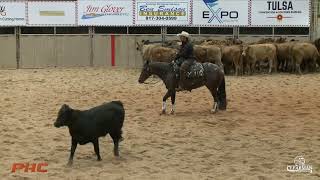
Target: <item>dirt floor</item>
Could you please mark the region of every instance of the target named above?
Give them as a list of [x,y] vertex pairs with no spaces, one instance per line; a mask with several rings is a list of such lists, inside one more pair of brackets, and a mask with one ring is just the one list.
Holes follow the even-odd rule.
[[[212,98],[207,88],[201,88],[188,93],[181,92],[177,94],[176,114],[160,116],[162,98],[165,93],[165,88],[162,82],[150,85],[138,84],[139,70],[92,68],[75,68],[70,69],[8,70],[0,70],[0,140],[0,179],[129,179],[219,179],[223,180],[230,179],[242,180],[253,179],[265,180],[272,179],[299,179],[303,180],[320,179],[320,74],[309,74],[301,76],[282,74],[237,77],[227,76],[228,111],[211,114]],[[71,141],[67,128],[54,128],[53,123],[62,104],[67,104],[74,108],[83,110],[111,100],[122,100],[125,106],[126,116],[123,130],[125,139],[120,146],[121,158],[115,158],[112,151],[113,145],[110,137],[100,139],[100,149],[102,161],[98,162],[94,153],[92,144],[77,147],[73,168],[66,167]],[[48,162],[47,173],[31,173],[21,171],[11,174],[11,165],[18,162],[39,163]],[[302,154],[308,164],[313,166],[313,173],[296,173],[286,172],[287,165],[293,164],[294,157]]]

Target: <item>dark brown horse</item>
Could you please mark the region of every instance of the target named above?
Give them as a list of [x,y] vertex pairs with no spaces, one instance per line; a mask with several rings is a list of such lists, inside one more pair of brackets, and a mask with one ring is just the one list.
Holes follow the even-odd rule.
[[[203,68],[203,76],[196,78],[192,79],[188,79],[183,82],[185,89],[190,91],[199,87],[206,86],[212,94],[214,101],[213,109],[210,111],[213,113],[217,112],[219,108],[219,110],[226,110],[227,102],[226,102],[225,79],[224,74],[221,68],[215,64],[209,63],[204,63],[201,65]],[[172,108],[170,114],[174,113],[175,98],[176,94],[176,89],[178,82],[176,77],[176,73],[172,64],[163,62],[151,62],[147,61],[144,65],[138,81],[140,83],[142,83],[152,75],[157,75],[165,84],[168,91],[163,98],[162,114],[165,114],[166,110],[166,100],[171,96]]]

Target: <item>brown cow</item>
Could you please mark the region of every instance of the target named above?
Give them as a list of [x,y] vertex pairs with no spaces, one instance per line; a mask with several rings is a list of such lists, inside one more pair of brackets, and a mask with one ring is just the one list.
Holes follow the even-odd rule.
[[218,65],[219,67],[223,68],[223,65],[221,61],[222,55],[221,49],[217,46],[209,45],[194,45],[194,55],[198,62],[204,63],[205,62],[210,62]]
[[303,63],[308,67],[312,66],[312,68],[313,70],[316,66],[317,61],[319,65],[319,57],[320,59],[319,53],[315,45],[314,45],[310,43],[297,43],[292,46],[292,51],[291,49],[292,55],[292,59],[295,66],[295,72],[301,74],[302,74],[301,70],[301,66]]
[[287,71],[291,71],[289,70],[293,69],[293,65],[291,53],[292,46],[297,42],[291,41],[290,42],[280,43],[275,43],[277,50],[277,51],[278,69],[280,70]]
[[271,38],[263,38],[254,43],[251,44],[263,44],[278,43],[282,43],[286,42],[286,38],[283,38],[281,37],[277,39]]
[[241,76],[243,73],[243,64],[241,55],[242,53],[242,49],[243,47],[239,45],[234,45],[230,46],[227,46],[223,47],[222,52],[222,62],[224,65],[226,74],[229,71],[230,67],[230,66],[234,66],[235,74],[237,76],[238,76],[240,72]]
[[224,40],[217,40],[211,39],[203,40],[201,43],[201,45],[215,45],[221,47],[219,46],[223,46],[238,45],[243,44],[243,43],[240,39],[234,38],[227,38]]
[[170,48],[166,47],[162,47],[161,44],[158,43],[154,44],[143,44],[143,42],[141,43],[137,43],[137,51],[138,49],[141,53],[143,60],[144,61],[148,60],[152,61],[163,62],[171,62],[176,56],[177,50],[175,49]]
[[319,38],[314,41],[314,44],[317,48],[319,53],[320,49],[320,38]]
[[277,58],[276,49],[275,45],[271,44],[253,44],[255,45],[250,45],[246,47],[242,53],[243,61],[249,74],[251,74],[253,73],[255,69],[256,63],[263,63],[264,61],[268,61],[269,65],[269,71],[267,72],[271,73],[273,68],[276,73],[277,69],[276,67]]
[[[140,51],[144,61],[148,60],[152,61],[165,62],[171,62],[176,56],[177,51],[180,46],[180,42],[170,41],[172,42],[163,44],[169,47],[164,47],[159,43],[150,44],[146,44],[145,45],[146,41],[142,41],[141,43],[137,43],[137,50],[139,50]],[[210,45],[194,45],[194,55],[197,61],[200,62],[210,62],[216,64],[221,67],[223,68],[223,63],[222,65],[221,59],[222,55],[221,50],[219,47]]]

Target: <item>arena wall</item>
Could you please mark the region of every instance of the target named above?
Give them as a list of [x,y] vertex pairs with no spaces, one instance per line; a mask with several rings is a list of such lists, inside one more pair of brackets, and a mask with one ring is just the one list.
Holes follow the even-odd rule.
[[93,60],[93,65],[96,66],[111,66],[111,56],[110,52],[111,46],[111,36],[103,35],[97,35],[93,37],[93,55],[94,53]]
[[56,52],[55,43],[55,38],[54,36],[42,35],[24,35],[20,37],[20,68],[34,68],[53,67],[57,65]]
[[56,51],[57,66],[61,67],[88,66],[90,65],[90,37],[87,35],[64,35],[60,36],[57,36],[55,41]]
[[16,56],[16,39],[15,35],[1,35],[0,38],[0,53],[1,57],[0,64],[0,68],[9,69],[15,68],[17,67]]
[[[19,57],[19,68],[35,68],[58,67],[81,67],[85,66],[106,67],[110,67],[113,65],[117,67],[134,68],[139,68],[143,65],[141,53],[136,50],[136,43],[144,40],[148,40],[152,42],[161,42],[162,38],[161,34],[155,35],[133,35],[127,34],[121,35],[99,34],[93,34],[92,37],[88,34],[82,35],[30,35],[20,35],[20,46],[18,49],[15,35],[4,35],[0,36],[0,52],[2,56],[2,60],[0,62],[0,68],[4,69],[17,68],[17,54]],[[198,41],[209,38],[221,40],[234,37],[231,35],[204,35],[194,34],[191,39]],[[263,38],[272,37],[276,38],[281,36],[261,35],[239,35],[240,39],[246,42],[253,42]],[[285,35],[280,37],[286,37],[289,39],[296,39],[302,41],[308,41],[309,36],[295,36]],[[165,37],[165,40],[173,40],[177,39],[176,35],[170,34]],[[114,40],[112,43],[112,37],[113,36]]]
[[[137,68],[142,66],[142,58],[140,53],[136,48],[136,43],[144,40],[157,41],[161,41],[161,35],[102,35],[98,34],[92,36],[92,43],[89,35],[21,35],[19,52],[20,60],[19,62],[20,68],[35,68],[58,67],[74,67],[91,66],[99,67],[101,66],[108,67],[112,66],[112,47],[111,37],[114,36],[114,56],[115,66],[120,67]],[[0,52],[2,56],[2,60],[0,62],[0,67],[3,69],[17,68],[16,47],[16,39],[15,35],[4,36],[0,36]]]

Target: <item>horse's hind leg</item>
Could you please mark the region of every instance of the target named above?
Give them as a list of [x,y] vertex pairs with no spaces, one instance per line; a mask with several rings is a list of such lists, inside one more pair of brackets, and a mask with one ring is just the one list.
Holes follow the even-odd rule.
[[217,106],[218,102],[217,89],[213,88],[208,88],[210,91],[212,95],[214,100],[213,104],[213,108],[211,109],[211,113],[216,113],[218,110],[218,104]]

